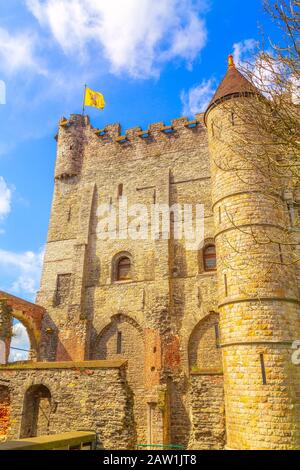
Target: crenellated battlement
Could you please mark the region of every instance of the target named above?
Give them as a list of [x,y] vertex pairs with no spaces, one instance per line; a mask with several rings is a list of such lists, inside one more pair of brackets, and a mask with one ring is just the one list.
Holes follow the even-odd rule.
[[[140,142],[144,140],[150,143],[154,137],[156,142],[160,140],[164,142],[166,137],[174,136],[178,137],[182,134],[186,135],[186,130],[191,131],[197,129],[205,129],[204,119],[204,114],[200,113],[195,116],[195,119],[190,120],[186,117],[182,117],[171,120],[171,124],[167,125],[162,121],[149,124],[148,129],[143,129],[139,126],[127,129],[123,133],[120,123],[108,124],[103,129],[95,128],[90,124],[90,120],[88,116],[76,115],[71,115],[69,119],[61,118],[59,125],[59,130],[58,137],[61,134],[67,134],[71,131],[71,127],[76,128],[80,128],[85,127],[98,137],[101,142],[123,144],[136,141],[136,142]],[[64,131],[70,131],[65,133]]]
[[88,116],[72,114],[69,119],[62,117],[59,122],[59,128],[57,136],[57,157],[55,179],[64,179],[80,175],[87,148],[93,148],[93,160],[98,150],[103,158],[123,154],[135,156],[137,151],[139,156],[156,156],[162,153],[166,153],[194,147],[200,144],[206,132],[202,113],[196,115],[194,120],[183,117],[173,119],[168,126],[162,121],[150,124],[145,130],[139,127],[129,128],[123,132],[120,123],[109,124],[101,129],[93,127]]
[[162,121],[150,124],[147,129],[142,129],[140,126],[127,129],[123,134],[121,131],[121,126],[118,124],[107,125],[102,129],[93,129],[94,132],[98,137],[107,141],[115,142],[121,144],[128,142],[144,140],[145,139],[151,142],[151,141],[155,135],[156,142],[160,136],[162,141],[167,136],[175,135],[176,133],[178,137],[181,132],[187,129],[192,130],[198,127],[204,128],[203,114],[198,114],[195,119],[189,121],[186,117],[182,117],[171,120],[171,125],[166,125]]

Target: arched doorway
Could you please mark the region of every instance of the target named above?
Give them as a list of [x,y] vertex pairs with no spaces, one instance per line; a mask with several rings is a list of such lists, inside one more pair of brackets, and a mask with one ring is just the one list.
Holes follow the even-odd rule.
[[189,398],[189,402],[191,429],[190,438],[188,444],[188,449],[199,449],[203,450],[218,449],[223,449],[225,442],[224,390],[223,383],[221,341],[219,329],[219,314],[212,312],[202,319],[194,328],[189,339],[188,347],[190,375]]
[[144,359],[144,341],[141,327],[134,320],[124,314],[119,314],[112,317],[110,324],[106,326],[98,336],[95,343],[93,350],[92,358],[100,360],[111,359],[118,359],[123,358],[128,361],[128,368],[127,373],[128,383],[132,391],[134,419],[136,428],[137,443],[146,443],[147,427],[147,405],[145,397]]
[[0,441],[5,440],[7,436],[9,430],[10,420],[10,405],[11,407],[10,398],[10,392],[8,387],[6,386],[0,385]]
[[20,437],[23,438],[35,437],[39,435],[47,435],[49,432],[51,409],[51,394],[48,388],[43,385],[33,385],[26,391],[24,399],[22,420]]

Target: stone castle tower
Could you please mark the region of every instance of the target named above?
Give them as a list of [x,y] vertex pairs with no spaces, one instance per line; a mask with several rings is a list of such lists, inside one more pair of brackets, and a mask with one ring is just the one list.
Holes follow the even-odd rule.
[[[59,124],[54,194],[41,285],[37,298],[38,306],[22,304],[23,317],[29,314],[28,328],[42,321],[40,333],[32,329],[37,362],[0,367],[12,391],[6,415],[11,417],[11,427],[5,426],[7,437],[29,437],[36,434],[86,428],[97,430],[104,448],[135,448],[140,445],[178,445],[191,449],[277,449],[300,448],[300,395],[299,368],[292,363],[292,342],[300,336],[299,293],[295,264],[283,263],[289,256],[290,247],[285,243],[285,232],[290,222],[285,201],[272,191],[273,176],[263,177],[254,162],[243,168],[243,178],[238,169],[241,153],[233,141],[236,130],[248,133],[253,131],[232,112],[257,93],[230,60],[228,70],[205,114],[198,114],[193,122],[181,117],[168,126],[161,122],[150,125],[148,129],[134,128],[122,134],[118,124],[93,129],[87,116],[73,115]],[[129,205],[142,204],[149,209],[155,204],[204,204],[204,243],[196,250],[187,250],[185,240],[170,236],[163,237],[164,227],[156,239],[134,240],[127,237],[100,239],[98,235],[99,205],[106,204],[112,215],[125,196]],[[34,417],[30,412],[38,390],[39,399],[48,413],[47,423],[36,407]],[[3,293],[2,297],[14,310],[17,300]],[[271,243],[255,243],[259,237],[268,237]],[[7,402],[8,391],[0,388],[0,403],[2,393]],[[122,234],[121,222],[117,220],[118,228]]]
[[245,101],[253,99],[256,91],[237,69],[230,58],[228,72],[216,93],[206,113],[212,174],[212,198],[214,213],[216,248],[221,255],[218,261],[218,300],[221,326],[226,415],[227,444],[229,448],[300,448],[299,370],[293,366],[291,359],[291,344],[300,334],[299,294],[296,265],[288,261],[292,259],[290,246],[286,244],[286,229],[289,224],[286,206],[281,194],[273,194],[276,187],[276,173],[262,171],[264,165],[268,166],[268,161],[258,157],[256,161],[245,164],[235,143],[235,133],[252,136],[253,129],[239,117],[239,113],[232,114],[232,110],[245,106]]

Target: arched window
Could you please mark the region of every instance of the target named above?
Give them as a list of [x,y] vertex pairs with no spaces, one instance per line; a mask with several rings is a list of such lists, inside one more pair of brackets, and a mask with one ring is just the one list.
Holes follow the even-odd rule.
[[203,262],[204,270],[207,271],[212,271],[216,269],[216,252],[215,245],[211,244],[205,247],[203,253]]
[[129,258],[124,256],[125,257],[120,258],[117,264],[116,276],[116,280],[119,281],[130,280],[131,278],[131,262]]

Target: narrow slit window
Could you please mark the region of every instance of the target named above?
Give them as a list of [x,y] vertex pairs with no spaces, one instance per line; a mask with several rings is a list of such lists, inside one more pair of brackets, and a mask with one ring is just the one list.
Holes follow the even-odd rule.
[[261,353],[260,356],[261,369],[262,377],[262,381],[263,385],[266,385],[267,383],[266,374],[264,358],[264,354]]
[[235,124],[235,113],[233,112],[231,112],[231,123],[233,127]]
[[283,264],[283,257],[282,248],[281,244],[278,244],[279,251],[279,255],[280,263]]
[[153,203],[156,204],[156,190],[154,190],[153,195]]
[[214,326],[215,332],[215,340],[216,348],[220,348],[220,334],[219,325],[217,322]]
[[221,224],[222,220],[222,213],[221,206],[219,206],[219,224]]
[[214,138],[215,133],[214,130],[214,122],[212,122],[211,127],[211,133]]
[[146,298],[146,294],[145,289],[143,289],[142,300],[142,306],[143,310],[145,308]]
[[224,274],[224,281],[225,295],[228,296],[228,287],[227,280],[227,276],[228,275]]
[[68,213],[68,219],[67,217],[68,222],[70,222],[72,214],[72,209],[70,206]]
[[121,354],[122,352],[122,332],[117,332],[117,354]]
[[202,298],[201,291],[200,287],[198,287],[198,296],[197,294],[198,302],[198,307],[201,307],[202,302]]
[[295,216],[294,205],[291,203],[287,203],[289,217],[291,226],[293,227],[295,224]]

